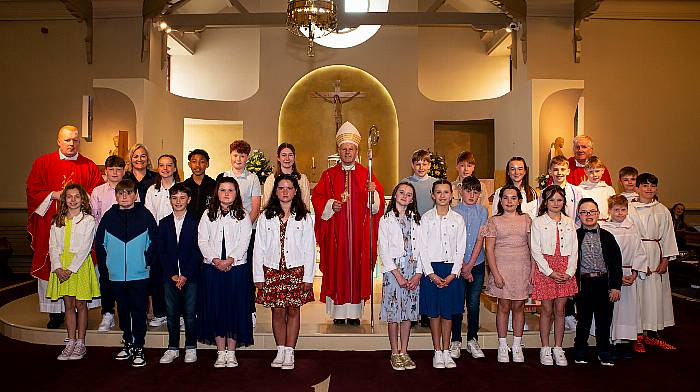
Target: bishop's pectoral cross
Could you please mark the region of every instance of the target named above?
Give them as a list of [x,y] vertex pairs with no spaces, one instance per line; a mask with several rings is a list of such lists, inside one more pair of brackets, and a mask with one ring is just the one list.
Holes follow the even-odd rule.
[[315,98],[320,98],[329,103],[333,104],[335,110],[334,115],[336,127],[336,132],[343,123],[342,112],[342,104],[349,102],[355,98],[367,97],[367,94],[359,91],[355,92],[343,92],[340,87],[341,81],[336,79],[334,86],[334,91],[330,92],[312,92],[311,96]]

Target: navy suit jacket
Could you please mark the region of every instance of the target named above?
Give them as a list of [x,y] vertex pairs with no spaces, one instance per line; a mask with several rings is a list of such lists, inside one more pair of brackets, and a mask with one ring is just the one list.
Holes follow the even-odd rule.
[[175,222],[173,213],[160,220],[159,225],[159,239],[158,243],[159,255],[159,261],[163,269],[163,278],[165,282],[171,281],[171,277],[178,274],[178,265],[179,263],[180,274],[186,277],[188,281],[196,282],[198,277],[203,258],[198,246],[198,221],[190,212],[186,212],[182,228],[180,233],[179,242],[176,238]]

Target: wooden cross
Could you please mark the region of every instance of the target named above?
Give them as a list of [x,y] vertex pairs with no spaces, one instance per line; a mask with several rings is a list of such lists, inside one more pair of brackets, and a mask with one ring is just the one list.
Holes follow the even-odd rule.
[[334,84],[334,91],[330,92],[312,92],[311,95],[314,98],[319,98],[334,105],[335,111],[334,115],[336,127],[336,131],[339,129],[343,122],[342,115],[342,104],[349,102],[357,97],[361,98],[367,96],[367,94],[359,91],[355,92],[345,92],[341,91],[341,80],[336,80]]

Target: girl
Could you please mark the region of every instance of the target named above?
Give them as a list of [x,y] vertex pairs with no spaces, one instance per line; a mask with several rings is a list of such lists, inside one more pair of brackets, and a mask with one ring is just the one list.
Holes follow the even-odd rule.
[[496,317],[497,330],[499,339],[499,345],[497,358],[498,362],[509,362],[508,348],[506,338],[508,326],[508,315],[512,312],[514,338],[512,348],[513,362],[525,362],[522,347],[522,336],[524,325],[524,303],[531,291],[531,280],[533,268],[529,240],[531,218],[521,211],[522,194],[519,189],[512,185],[506,185],[500,189],[497,213],[489,219],[487,224],[482,230],[482,235],[485,239],[487,261],[491,272],[485,293],[498,299],[498,309]]
[[[515,186],[522,195],[521,200],[522,200],[521,211],[527,214],[533,219],[537,216],[539,205],[537,193],[529,184],[529,169],[523,157],[513,157],[507,162],[506,169],[506,185]],[[498,209],[499,203],[499,198],[501,187],[495,191],[492,207],[492,215]]]
[[258,220],[255,240],[253,260],[253,282],[258,289],[256,302],[272,309],[272,321],[273,333],[277,347],[277,354],[271,363],[272,367],[288,370],[294,369],[294,350],[298,338],[300,325],[300,308],[303,304],[314,301],[313,282],[315,262],[315,237],[312,217],[302,199],[302,191],[295,175],[281,174],[274,181],[274,192],[271,196],[263,212],[263,218]]
[[[390,364],[394,370],[415,369],[416,366],[407,353],[411,323],[418,320],[418,309],[419,283],[422,275],[420,266],[417,257],[420,215],[418,209],[413,185],[407,182],[402,182],[395,187],[385,215],[379,220],[378,251],[383,264],[382,306],[379,319],[387,321],[391,351]],[[400,349],[398,343],[400,328]]]
[[268,176],[264,184],[262,202],[263,208],[268,202],[272,194],[276,191],[273,185],[277,176],[284,174],[293,175],[297,180],[301,190],[301,199],[307,208],[310,208],[310,185],[306,176],[298,172],[295,161],[295,148],[292,144],[284,142],[278,146],[277,153],[277,164],[272,174]]
[[452,315],[464,313],[464,294],[459,284],[455,279],[459,276],[466,247],[466,230],[463,218],[450,208],[452,193],[451,182],[442,179],[434,182],[432,188],[432,197],[435,202],[435,207],[425,213],[420,226],[420,243],[418,251],[421,268],[424,272],[421,278],[421,295],[419,296],[420,312],[430,317],[430,328],[434,347],[433,368],[455,368],[456,364],[450,355],[449,349],[451,334],[451,321]]
[[57,360],[75,360],[82,359],[86,353],[85,340],[88,313],[87,302],[100,296],[99,285],[92,259],[90,254],[96,228],[95,220],[92,216],[88,195],[80,184],[69,184],[61,193],[57,212],[53,217],[50,231],[49,252],[52,271],[49,278],[46,297],[52,300],[63,298],[65,306],[65,322],[69,339]]
[[152,170],[152,165],[149,152],[146,146],[140,143],[135,143],[129,150],[128,157],[125,168],[124,179],[130,179],[136,183],[139,196],[139,201],[143,202],[145,199],[146,193],[148,189],[154,182],[159,173]]
[[214,198],[210,204],[208,210],[201,218],[198,229],[198,244],[204,258],[204,263],[199,280],[197,327],[199,342],[217,345],[217,358],[214,364],[214,368],[233,367],[239,366],[235,354],[236,347],[251,345],[253,341],[252,320],[250,316],[251,288],[246,265],[248,246],[252,230],[251,223],[243,207],[238,184],[233,177],[222,177],[217,180]]
[[[568,363],[562,348],[564,325],[565,305],[568,298],[579,292],[574,274],[577,268],[578,252],[578,240],[574,220],[563,213],[566,206],[566,199],[565,192],[559,185],[550,185],[543,190],[542,195],[543,202],[539,209],[539,216],[533,220],[531,228],[531,250],[532,256],[538,267],[534,272],[532,299],[542,301],[542,310],[540,320],[540,331],[541,343],[540,360],[543,365],[552,366],[555,361],[558,366],[566,366]],[[552,316],[554,310],[555,347],[552,349],[549,344]]]

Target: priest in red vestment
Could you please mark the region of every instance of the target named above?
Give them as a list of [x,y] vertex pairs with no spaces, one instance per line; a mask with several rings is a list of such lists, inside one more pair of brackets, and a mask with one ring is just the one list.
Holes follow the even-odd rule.
[[63,301],[51,301],[45,298],[45,294],[51,269],[51,265],[48,255],[49,235],[52,217],[56,213],[58,201],[63,188],[68,184],[77,183],[83,186],[87,192],[91,193],[94,187],[103,183],[103,179],[96,164],[89,159],[79,154],[80,136],[76,127],[72,126],[63,126],[58,133],[58,142],[59,150],[42,156],[35,160],[26,182],[27,207],[28,211],[28,231],[31,237],[31,245],[34,252],[32,260],[31,274],[38,279],[38,290],[40,306],[40,311],[52,314],[48,327],[58,328],[62,321],[62,317],[53,315],[63,312]]
[[[320,250],[320,269],[323,275],[320,299],[327,304],[327,311],[336,324],[344,324],[347,320],[348,324],[359,325],[363,302],[369,298],[372,290],[372,273],[376,260],[376,247],[379,219],[384,211],[384,194],[383,189],[374,176],[369,181],[367,168],[356,162],[361,138],[360,134],[351,123],[346,122],[339,128],[336,137],[340,162],[323,172],[318,183],[313,190],[311,198],[315,213],[315,231]],[[369,196],[370,191],[374,193],[374,202],[370,209]],[[372,254],[369,254],[369,241],[373,243]],[[370,234],[370,218],[374,223]]]
[[[578,186],[587,179],[584,167],[586,162],[593,154],[593,142],[590,136],[584,135],[579,135],[574,138],[573,143],[574,156],[568,159],[569,163],[570,172],[567,178],[567,183]],[[612,182],[609,170],[609,168],[606,168],[601,179],[611,186],[612,186]]]

